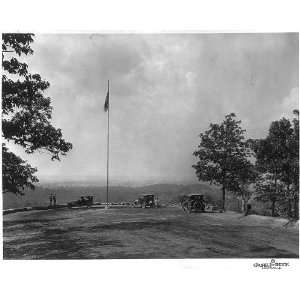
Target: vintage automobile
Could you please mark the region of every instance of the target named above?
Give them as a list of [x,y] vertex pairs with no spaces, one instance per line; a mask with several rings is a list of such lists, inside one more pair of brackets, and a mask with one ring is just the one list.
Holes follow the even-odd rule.
[[86,206],[89,207],[93,205],[93,198],[95,197],[91,196],[81,196],[80,199],[79,199],[75,201],[68,202],[68,204],[67,204],[69,208],[74,207]]
[[194,212],[204,212],[205,210],[205,204],[204,195],[200,194],[190,194],[186,195],[183,195],[180,200],[183,210],[189,212],[189,213]]
[[193,193],[195,194],[190,194],[181,196],[180,201],[182,207],[184,211],[186,211],[190,213],[195,212],[223,212],[218,207],[211,204],[207,202],[203,194],[199,194]]
[[158,203],[157,197],[154,196],[154,194],[144,194],[134,201],[134,205],[137,206],[144,208],[152,208],[157,207],[157,203]]

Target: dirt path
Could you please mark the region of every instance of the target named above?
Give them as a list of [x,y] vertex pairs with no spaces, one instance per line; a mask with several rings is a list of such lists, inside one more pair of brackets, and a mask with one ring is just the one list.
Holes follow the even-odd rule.
[[95,210],[89,209],[76,210],[36,211],[12,214],[3,216],[4,246],[4,259],[57,259],[120,258],[262,258],[266,257],[285,258],[298,258],[298,226],[283,227],[284,220],[253,216],[244,217],[239,214],[229,212],[222,214],[186,214],[181,209],[175,208],[149,209],[136,209],[132,208],[124,209]]

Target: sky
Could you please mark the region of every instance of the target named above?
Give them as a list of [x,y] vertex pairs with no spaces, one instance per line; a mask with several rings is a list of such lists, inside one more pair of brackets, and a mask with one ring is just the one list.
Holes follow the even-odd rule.
[[49,181],[95,180],[104,185],[106,178],[107,113],[103,110],[108,78],[110,82],[110,184],[135,183],[183,182],[198,182],[192,167],[195,160],[192,154],[199,143],[199,134],[207,129],[210,123],[220,123],[225,115],[234,112],[241,121],[247,137],[262,138],[266,136],[270,123],[282,117],[292,118],[292,110],[299,107],[299,54],[298,33],[266,34],[223,34],[37,34],[32,45],[34,55],[21,59],[27,62],[32,73],[38,73],[51,84],[46,93],[52,99],[53,111],[53,124],[61,129],[66,140],[72,142],[74,148],[59,162],[50,160],[48,155],[38,153],[29,155],[15,145],[10,145],[12,150],[38,169],[38,173],[41,183]]

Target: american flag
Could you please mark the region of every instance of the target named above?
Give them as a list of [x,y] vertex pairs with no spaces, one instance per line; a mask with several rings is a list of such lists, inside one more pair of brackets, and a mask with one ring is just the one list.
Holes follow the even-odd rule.
[[104,109],[105,112],[108,111],[109,107],[109,91],[108,89],[105,100]]

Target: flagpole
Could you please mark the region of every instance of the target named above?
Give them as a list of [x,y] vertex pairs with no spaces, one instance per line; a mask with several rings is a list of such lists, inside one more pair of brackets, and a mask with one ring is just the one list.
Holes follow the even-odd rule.
[[[107,204],[107,209],[109,206],[109,123],[110,107],[110,103],[108,105],[108,109],[107,128],[108,132],[107,130],[107,192],[106,190],[107,198],[106,200]],[[108,82],[108,97],[110,98],[109,90],[109,79]],[[110,100],[109,98],[109,102]]]

